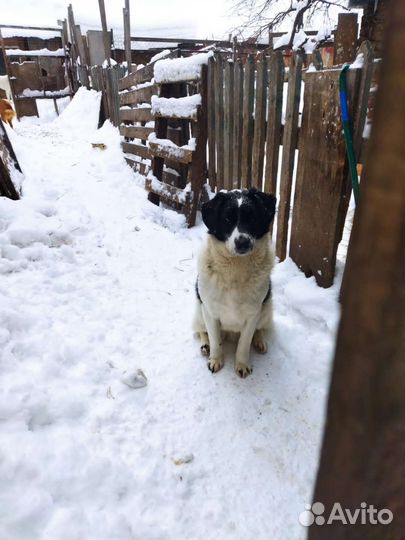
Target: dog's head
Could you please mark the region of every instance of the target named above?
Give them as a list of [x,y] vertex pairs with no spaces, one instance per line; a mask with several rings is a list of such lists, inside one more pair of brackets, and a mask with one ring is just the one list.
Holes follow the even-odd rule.
[[202,217],[209,233],[225,244],[231,254],[236,255],[245,255],[251,252],[254,248],[256,240],[260,239],[268,232],[275,215],[276,199],[274,195],[261,192],[254,188],[247,190],[236,190],[228,192],[218,192],[214,198],[202,205]]

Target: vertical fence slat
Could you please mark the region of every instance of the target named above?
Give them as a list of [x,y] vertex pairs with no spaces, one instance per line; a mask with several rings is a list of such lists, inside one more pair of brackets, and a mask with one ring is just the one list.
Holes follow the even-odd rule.
[[[363,136],[363,132],[366,120],[369,95],[373,71],[373,67],[374,53],[370,43],[365,40],[360,47],[358,53],[363,53],[363,66],[361,74],[360,81],[356,103],[353,128],[353,144],[356,157],[358,162],[361,154]],[[342,238],[344,229],[344,225],[352,190],[350,172],[348,174],[348,180],[346,184],[347,189],[342,195],[339,213],[340,219],[338,226],[338,235],[339,243]]]
[[257,65],[256,90],[254,130],[252,161],[252,186],[262,190],[264,155],[266,110],[267,69],[267,60],[263,53]]
[[233,146],[234,151],[233,156],[233,161],[232,184],[233,189],[239,188],[241,184],[241,157],[242,141],[243,119],[243,66],[239,58],[234,64],[234,123]]
[[210,57],[208,64],[208,100],[207,104],[208,124],[208,177],[211,190],[214,190],[216,183],[216,152],[215,129],[215,109],[214,98],[215,94],[214,91],[215,61],[213,57]]
[[284,64],[281,52],[276,52],[272,54],[270,61],[268,102],[267,113],[266,155],[266,164],[264,184],[264,191],[277,194],[277,181],[280,143],[282,110],[284,75]]
[[[346,192],[350,180],[348,173],[339,102],[339,70],[324,71],[321,78],[316,72],[306,74],[303,118],[300,134],[299,156],[291,227],[290,256],[301,270],[308,276],[313,274],[319,286],[328,287],[333,284],[337,250],[339,239],[339,224],[344,221],[341,213],[343,209],[342,194]],[[349,114],[352,118],[354,101],[353,99],[359,70],[350,70],[348,81]]]
[[234,102],[233,98],[234,82],[234,74],[233,65],[230,61],[226,61],[225,66],[225,74],[224,107],[225,111],[224,116],[224,187],[228,190],[232,189],[233,156],[233,135],[234,113]]
[[224,185],[224,138],[223,133],[224,129],[224,113],[223,90],[223,61],[221,56],[219,53],[216,57],[215,66],[215,89],[214,93],[215,105],[215,130],[217,166],[216,169],[217,173],[216,178],[217,188],[218,190],[223,189]]
[[245,65],[244,76],[243,116],[242,154],[241,173],[241,187],[251,187],[251,164],[253,135],[253,118],[254,92],[255,65],[253,57],[250,54]]
[[288,234],[288,226],[294,164],[298,132],[298,121],[302,73],[302,55],[299,53],[295,53],[292,59],[292,63],[290,67],[287,100],[286,116],[284,125],[282,163],[280,182],[280,197],[278,209],[277,222],[276,254],[282,262],[286,257]]

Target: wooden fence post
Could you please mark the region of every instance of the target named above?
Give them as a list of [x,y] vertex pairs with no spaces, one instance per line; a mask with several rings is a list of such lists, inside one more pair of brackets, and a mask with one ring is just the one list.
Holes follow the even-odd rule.
[[262,190],[263,186],[263,176],[264,154],[265,143],[266,121],[266,104],[267,98],[266,94],[267,86],[267,60],[264,54],[262,54],[257,65],[256,90],[255,110],[254,129],[252,160],[252,186]]
[[243,66],[241,60],[237,59],[234,64],[234,127],[233,144],[234,152],[233,157],[232,188],[235,189],[240,188],[241,184],[241,155],[243,143],[242,142],[243,120]]
[[251,187],[252,155],[253,135],[254,125],[253,116],[254,94],[255,72],[255,66],[254,59],[250,54],[245,65],[244,79],[243,114],[242,154],[241,173],[241,187],[246,188]]
[[[326,538],[384,540],[405,537],[405,328],[403,323],[405,316],[405,272],[403,250],[405,243],[405,171],[404,158],[405,136],[405,80],[401,69],[405,47],[405,5],[403,0],[393,0],[390,7],[376,107],[368,157],[364,167],[360,203],[355,215],[351,244],[347,259],[346,284],[342,297],[342,313],[338,335],[329,396],[324,438],[314,495],[314,501],[323,503],[325,510],[323,516],[327,517],[335,501],[352,511],[360,509],[363,502],[379,511],[385,509],[392,513],[393,521],[384,524],[373,514],[374,525],[369,517],[364,525],[359,517],[354,524],[343,524],[340,519],[320,526],[313,525],[309,530],[309,540],[322,540]],[[387,102],[387,95],[396,97]],[[384,520],[391,516],[385,511]]]
[[282,106],[284,77],[284,64],[281,52],[274,52],[270,58],[269,87],[267,113],[266,157],[266,162],[264,186],[264,191],[276,194],[277,190],[277,183],[279,156],[281,129]]
[[[358,53],[363,55],[363,64],[354,116],[353,129],[353,144],[356,157],[358,162],[361,154],[363,139],[363,133],[366,120],[370,87],[374,68],[373,63],[374,57],[374,53],[370,44],[368,41],[364,41],[359,48]],[[341,205],[339,212],[340,217],[339,230],[337,237],[338,243],[342,238],[347,210],[349,205],[352,188],[351,183],[350,172],[348,172],[347,190],[342,194]]]
[[224,110],[223,87],[223,60],[221,54],[215,56],[215,93],[214,97],[215,101],[215,135],[217,152],[216,153],[217,160],[216,175],[217,189],[219,190],[224,188]]
[[355,13],[338,13],[338,23],[334,41],[334,65],[338,65],[347,62],[351,62],[355,59],[357,47],[357,43],[358,25],[357,21],[358,15]]
[[208,125],[208,172],[209,184],[212,191],[214,191],[216,184],[216,142],[215,133],[216,133],[215,122],[215,60],[213,56],[209,58],[208,65],[208,98],[207,103]]
[[277,223],[276,250],[276,254],[282,262],[286,257],[287,252],[288,230],[288,225],[290,210],[290,206],[294,165],[298,134],[298,121],[302,74],[302,55],[299,53],[294,53],[291,64],[289,74],[286,115],[284,124],[283,143],[282,164],[280,182],[280,196],[278,208]]
[[132,72],[132,66],[131,43],[130,19],[130,5],[129,0],[125,0],[125,8],[123,8],[124,33],[125,56],[127,64],[128,74]]
[[234,71],[233,66],[228,59],[225,64],[224,97],[224,188],[231,191],[232,187],[233,157],[233,138],[234,116],[234,101],[233,97],[234,87]]
[[110,39],[108,34],[106,16],[104,0],[98,0],[99,4],[100,15],[102,27],[104,49],[108,67],[111,65],[111,52]]
[[[342,197],[348,190],[350,184],[340,112],[339,93],[339,81],[340,69],[323,71],[321,75],[317,72],[306,72],[305,84],[304,105],[300,134],[299,151],[291,226],[289,255],[304,273],[308,277],[313,275],[318,285],[326,288],[333,284],[336,262],[337,247],[340,240],[340,227],[345,217],[340,213],[348,209],[342,202]],[[351,118],[357,96],[356,90],[360,69],[349,71],[348,78],[348,90],[349,112]]]

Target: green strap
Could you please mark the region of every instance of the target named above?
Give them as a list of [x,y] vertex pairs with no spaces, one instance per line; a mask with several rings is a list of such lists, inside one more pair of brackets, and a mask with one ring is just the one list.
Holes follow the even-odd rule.
[[340,73],[339,80],[339,90],[341,110],[341,115],[343,126],[347,157],[348,157],[353,192],[356,205],[357,206],[359,202],[360,194],[357,170],[357,164],[354,149],[348,108],[347,91],[347,84],[346,80],[347,72],[350,67],[350,64],[344,64]]

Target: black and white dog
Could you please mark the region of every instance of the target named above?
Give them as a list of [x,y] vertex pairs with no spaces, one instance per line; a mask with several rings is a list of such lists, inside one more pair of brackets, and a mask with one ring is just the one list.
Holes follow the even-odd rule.
[[201,352],[209,357],[208,368],[213,372],[219,371],[224,365],[222,342],[225,334],[235,334],[238,339],[235,362],[235,371],[241,377],[247,377],[252,370],[249,358],[251,343],[258,352],[264,353],[268,350],[265,335],[272,327],[272,315],[270,274],[273,264],[273,257],[269,229],[275,215],[276,197],[253,189],[217,193],[214,198],[202,206],[202,217],[209,234],[198,260],[198,275],[196,287],[197,299],[196,311],[193,324],[194,331],[199,334],[201,342]]

